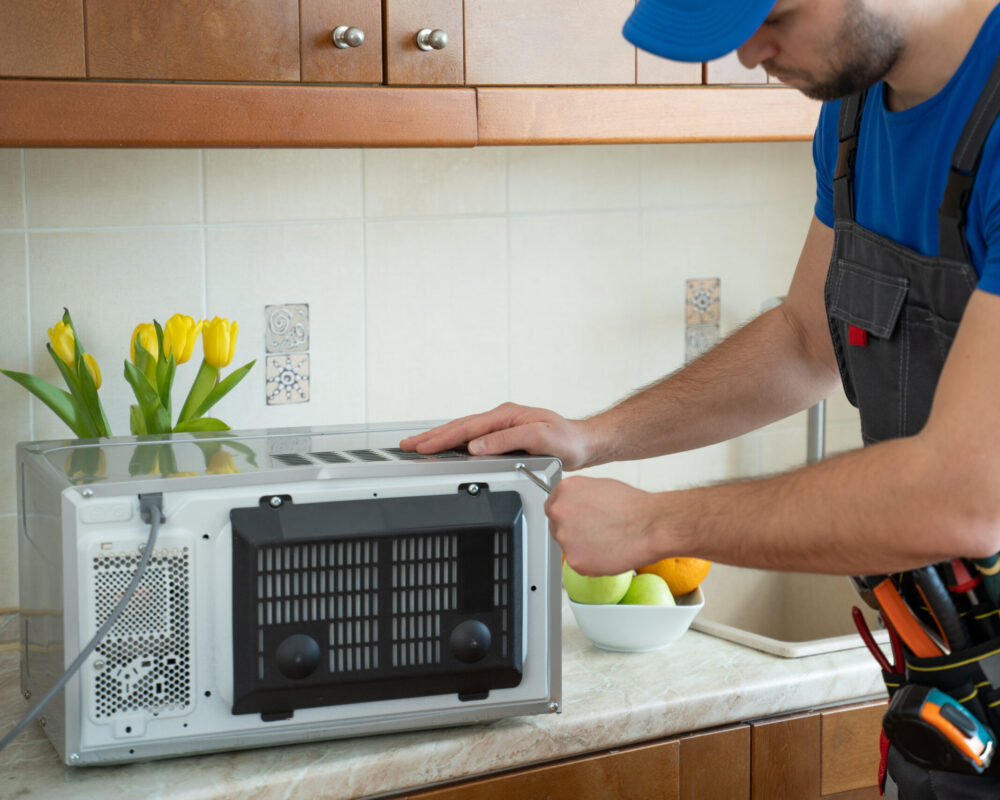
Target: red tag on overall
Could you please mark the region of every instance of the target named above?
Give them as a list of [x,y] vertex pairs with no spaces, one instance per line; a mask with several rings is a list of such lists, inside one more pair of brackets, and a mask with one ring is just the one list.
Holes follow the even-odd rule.
[[868,345],[868,332],[852,324],[849,326],[848,335],[848,341],[850,345],[863,347]]

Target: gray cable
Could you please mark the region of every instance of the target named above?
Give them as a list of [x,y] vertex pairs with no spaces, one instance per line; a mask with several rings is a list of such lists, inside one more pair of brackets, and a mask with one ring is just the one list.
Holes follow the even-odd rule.
[[22,732],[39,714],[80,668],[88,656],[94,651],[116,622],[127,606],[138,586],[152,557],[162,517],[162,511],[157,505],[150,504],[150,531],[142,557],[134,575],[122,598],[111,614],[95,635],[58,680],[43,697],[28,713],[0,742],[0,752]]

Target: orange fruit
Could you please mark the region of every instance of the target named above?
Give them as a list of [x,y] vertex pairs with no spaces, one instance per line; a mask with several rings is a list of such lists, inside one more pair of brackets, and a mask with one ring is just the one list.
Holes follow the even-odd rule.
[[640,568],[636,572],[643,573],[656,574],[665,580],[672,594],[676,597],[686,594],[697,588],[707,575],[711,566],[711,562],[706,560],[688,557],[670,557]]

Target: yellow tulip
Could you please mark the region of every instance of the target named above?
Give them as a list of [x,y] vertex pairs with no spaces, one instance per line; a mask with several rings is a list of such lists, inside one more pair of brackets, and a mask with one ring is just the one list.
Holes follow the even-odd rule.
[[139,323],[133,332],[130,345],[131,360],[135,364],[135,344],[137,337],[142,347],[149,353],[151,360],[155,362],[158,357],[158,344],[155,326],[151,323]]
[[75,339],[72,327],[60,320],[53,327],[48,329],[48,334],[54,350],[59,358],[71,369],[75,368]]
[[82,357],[87,369],[90,374],[96,389],[100,389],[102,380],[100,369],[94,356],[89,353],[84,353]]
[[196,323],[192,317],[177,313],[169,318],[163,328],[163,339],[164,357],[168,358],[172,353],[177,364],[182,364],[189,360],[203,326],[203,321]]
[[231,362],[234,355],[237,337],[238,325],[235,319],[231,324],[228,319],[216,317],[209,321],[205,321],[202,334],[205,360],[212,366],[218,369],[225,367]]

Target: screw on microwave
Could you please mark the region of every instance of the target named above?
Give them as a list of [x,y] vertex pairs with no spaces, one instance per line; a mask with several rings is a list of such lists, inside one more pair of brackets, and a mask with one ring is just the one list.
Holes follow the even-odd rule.
[[474,483],[469,485],[467,490],[470,495],[477,495],[481,489],[478,485]]
[[280,496],[271,496],[269,503],[272,507],[277,508],[281,506],[283,502]]

